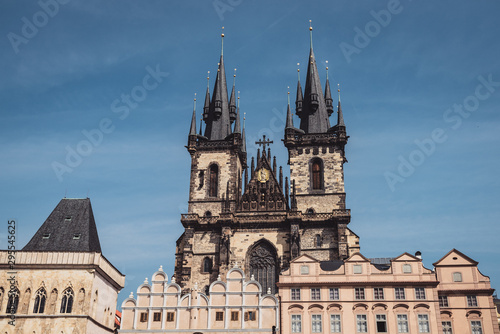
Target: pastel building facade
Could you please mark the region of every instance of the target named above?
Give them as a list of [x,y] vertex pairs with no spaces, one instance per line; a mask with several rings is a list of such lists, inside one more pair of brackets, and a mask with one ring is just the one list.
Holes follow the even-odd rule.
[[242,269],[235,267],[229,270],[224,280],[219,276],[210,286],[208,295],[200,291],[197,284],[187,293],[183,294],[180,286],[173,278],[169,283],[167,275],[161,268],[153,274],[151,282],[146,281],[137,288],[137,299],[131,294],[122,304],[122,320],[120,333],[226,333],[235,332],[270,333],[274,330],[279,332],[279,305],[278,298],[274,295],[264,293],[259,282],[252,277],[248,281]]
[[368,259],[358,253],[343,261],[319,261],[307,255],[303,255],[292,261],[290,269],[282,273],[278,284],[280,293],[281,305],[282,333],[442,333],[446,334],[459,333],[468,334],[499,333],[489,278],[481,274],[477,268],[477,263],[458,251],[453,250],[435,264],[435,269],[431,270],[424,267],[420,258],[406,253],[392,259]]

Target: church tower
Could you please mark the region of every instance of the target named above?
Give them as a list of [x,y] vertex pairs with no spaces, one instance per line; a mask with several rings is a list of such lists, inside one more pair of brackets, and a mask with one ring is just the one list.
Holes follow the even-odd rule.
[[[294,128],[290,107],[288,110],[284,141],[289,153],[290,176],[294,197],[294,203],[296,210],[304,214],[341,213],[338,220],[338,257],[343,258],[348,257],[346,227],[350,220],[350,214],[345,205],[345,197],[343,165],[346,161],[344,148],[347,142],[346,128],[344,123],[339,95],[336,125],[330,126],[329,117],[334,113],[327,66],[327,73],[325,89],[323,94],[313,49],[312,36],[312,27],[310,27],[310,47],[304,93],[300,82],[300,75],[297,83],[296,106],[296,114],[300,119],[300,129]],[[321,244],[319,237],[316,244]]]

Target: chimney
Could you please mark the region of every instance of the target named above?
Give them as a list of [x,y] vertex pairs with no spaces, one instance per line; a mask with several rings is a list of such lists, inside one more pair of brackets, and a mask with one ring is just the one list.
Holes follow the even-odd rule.
[[419,251],[418,250],[415,254],[415,258],[416,257],[421,260],[422,258],[422,253]]

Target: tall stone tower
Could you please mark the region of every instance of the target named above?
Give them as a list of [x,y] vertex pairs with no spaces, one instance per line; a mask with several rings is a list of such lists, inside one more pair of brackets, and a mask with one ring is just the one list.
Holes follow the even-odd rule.
[[[304,93],[299,79],[297,85],[296,104],[296,113],[300,120],[300,130],[294,127],[290,107],[288,109],[284,143],[289,153],[290,177],[294,191],[296,209],[304,214],[314,214],[344,212],[336,221],[338,228],[338,257],[343,258],[348,257],[346,227],[350,220],[350,215],[345,206],[345,197],[343,165],[346,161],[344,148],[347,142],[346,128],[344,123],[339,94],[337,124],[331,128],[329,118],[334,112],[333,103],[328,76],[328,66],[324,94],[323,94],[313,49],[312,36],[312,27],[310,27],[311,40]],[[326,252],[316,248],[314,257],[321,259],[325,256],[318,256],[318,252]],[[308,230],[312,233],[316,230],[312,228]],[[321,244],[319,238],[315,244]]]
[[261,146],[248,168],[244,128],[240,124],[240,107],[236,102],[234,80],[232,92],[228,95],[222,51],[212,96],[207,88],[203,112],[205,129],[197,134],[196,123],[196,106],[193,112],[187,147],[192,159],[188,213],[180,216],[185,230],[176,243],[175,279],[185,290],[196,285],[207,288],[220,274],[222,278],[235,265],[241,267],[248,277],[252,276],[261,284],[263,291],[275,293],[279,273],[288,268],[291,260],[302,254],[308,254],[321,261],[327,261],[346,258],[359,250],[359,241],[357,236],[347,228],[350,218],[350,211],[345,209],[345,196],[343,180],[344,147],[347,141],[340,103],[338,113],[338,124],[330,128],[329,116],[334,112],[328,79],[323,95],[311,43],[308,71],[304,95],[299,81],[296,108],[301,121],[300,130],[294,127],[289,102],[284,142],[289,151],[291,184],[283,174],[283,169],[277,165],[276,158],[272,156],[270,146],[272,142],[264,138],[256,143]]

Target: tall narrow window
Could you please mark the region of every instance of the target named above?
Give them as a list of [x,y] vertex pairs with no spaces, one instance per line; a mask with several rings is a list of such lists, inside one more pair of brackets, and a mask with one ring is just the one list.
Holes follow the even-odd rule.
[[322,246],[321,235],[317,234],[315,236],[315,245],[316,247],[320,247]]
[[214,164],[210,166],[209,174],[210,178],[209,183],[209,196],[212,197],[217,197],[218,191],[218,166]]
[[315,159],[312,164],[312,189],[315,190],[319,190],[323,188],[322,185],[322,165],[320,160],[319,159]]
[[427,314],[418,314],[417,317],[418,317],[418,321],[419,333],[429,333],[430,331],[429,318]]
[[358,315],[356,316],[357,322],[356,320],[357,326],[357,332],[360,333],[366,333],[368,332],[367,327],[367,315]]
[[398,314],[397,317],[398,333],[407,333],[409,332],[408,317],[406,314]]
[[17,288],[13,291],[9,291],[8,294],[8,301],[6,311],[6,313],[13,314],[15,314],[17,311],[18,306],[19,302],[19,291]]
[[452,325],[450,321],[444,321],[442,322],[443,334],[453,334],[452,329]]
[[482,334],[482,328],[481,321],[471,321],[471,326],[472,334]]
[[313,314],[311,318],[312,332],[313,333],[321,333],[322,331],[322,316],[319,314]]
[[341,333],[341,315],[339,314],[333,314],[330,316],[331,324],[331,332],[334,333]]
[[203,272],[206,273],[210,273],[212,270],[212,260],[210,258],[206,257],[203,262]]
[[42,288],[38,290],[36,294],[34,306],[33,313],[44,313],[46,299],[47,295],[45,289]]
[[291,319],[292,334],[293,333],[300,333],[302,332],[301,327],[301,315],[296,314],[292,314]]
[[376,325],[377,333],[386,333],[387,331],[387,322],[386,315],[384,314],[377,314],[376,317]]
[[73,291],[70,287],[63,292],[61,303],[60,313],[70,313],[73,311],[72,310],[74,295]]

